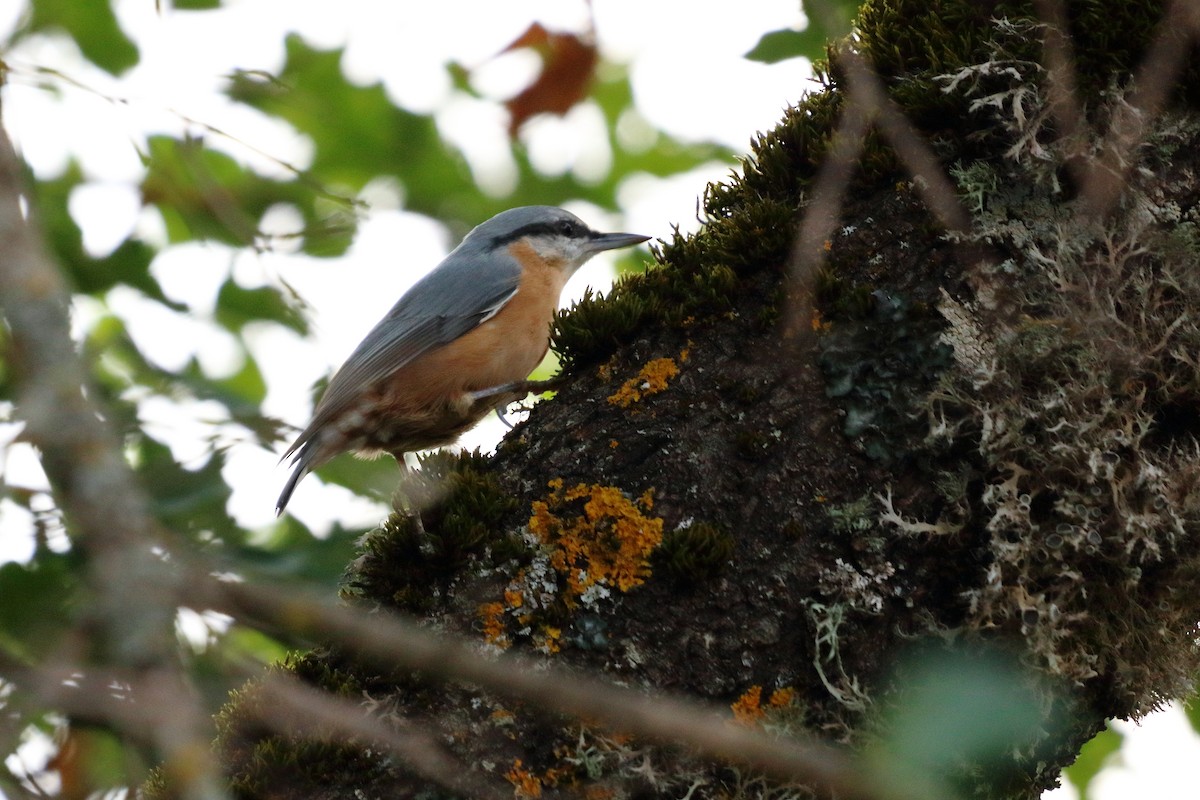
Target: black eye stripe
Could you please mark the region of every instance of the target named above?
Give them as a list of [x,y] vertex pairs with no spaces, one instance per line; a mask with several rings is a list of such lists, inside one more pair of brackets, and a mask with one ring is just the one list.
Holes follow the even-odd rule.
[[502,246],[528,236],[547,235],[581,236],[585,234],[584,226],[570,220],[558,220],[553,222],[542,222],[532,223],[521,227],[505,235],[496,237],[493,241],[493,246]]

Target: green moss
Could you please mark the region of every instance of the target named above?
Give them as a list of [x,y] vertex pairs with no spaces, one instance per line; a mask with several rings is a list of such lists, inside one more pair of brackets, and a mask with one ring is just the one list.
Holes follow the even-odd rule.
[[664,534],[663,540],[655,555],[656,561],[677,580],[686,584],[691,584],[712,578],[726,568],[734,555],[735,539],[726,529],[708,523],[697,522],[685,527],[677,528]]
[[[292,796],[301,786],[307,793],[317,786],[339,785],[349,773],[363,780],[384,770],[384,764],[368,747],[348,739],[341,732],[311,733],[302,737],[282,734],[265,726],[261,720],[277,718],[276,701],[264,694],[261,681],[253,681],[230,693],[229,700],[215,716],[217,735],[214,747],[219,754],[227,772],[231,793],[238,798],[282,798]],[[305,682],[341,697],[358,698],[364,687],[352,673],[332,665],[336,660],[324,655],[292,655],[270,670],[290,673]]]
[[518,508],[517,500],[501,490],[495,477],[486,471],[487,458],[479,454],[438,452],[422,458],[420,471],[406,480],[402,490],[411,504],[420,509],[421,531],[412,515],[395,513],[363,539],[362,552],[345,581],[343,593],[351,597],[362,597],[413,612],[428,611],[447,583],[469,563],[494,564],[510,558],[524,550],[505,528]]
[[[703,203],[705,226],[692,236],[675,233],[658,254],[658,266],[620,282],[607,296],[589,295],[555,320],[554,343],[565,371],[604,360],[648,325],[676,327],[689,316],[701,318],[730,308],[736,284],[761,269],[782,271],[813,179],[826,151],[843,101],[843,78],[828,60],[815,65],[822,87],[791,108],[777,127],[754,140],[751,154],[727,181],[707,187]],[[866,0],[856,24],[856,46],[873,63],[896,102],[937,147],[955,157],[995,158],[1012,144],[1012,132],[999,128],[984,114],[970,112],[971,98],[961,91],[944,91],[949,80],[962,71],[989,62],[1033,64],[1042,58],[1038,20],[1031,0]],[[1101,107],[1100,98],[1115,81],[1124,85],[1145,54],[1165,4],[1162,0],[1117,3],[1110,0],[1073,0],[1067,4],[1083,106],[1092,112]],[[904,173],[890,146],[873,129],[868,135],[849,194],[854,197]],[[1194,58],[1181,83],[1181,100],[1200,107],[1200,58]],[[847,315],[861,309],[862,297],[844,293]],[[980,78],[980,94],[994,85],[992,78]]]

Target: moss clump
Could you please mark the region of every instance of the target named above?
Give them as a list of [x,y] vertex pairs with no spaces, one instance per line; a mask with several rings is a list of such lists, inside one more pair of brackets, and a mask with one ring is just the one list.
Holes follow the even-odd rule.
[[344,584],[343,594],[385,602],[411,612],[427,611],[459,571],[472,562],[482,566],[504,562],[523,550],[519,541],[504,529],[518,509],[518,502],[500,488],[495,477],[484,470],[488,459],[477,452],[456,454],[440,451],[422,459],[420,472],[409,477],[402,489],[410,503],[420,510],[421,527],[411,515],[396,513],[364,538],[361,556],[354,562]]
[[795,211],[790,205],[761,203],[732,223],[688,238],[677,233],[658,255],[660,267],[623,279],[606,295],[587,294],[568,311],[559,313],[553,325],[553,345],[564,371],[602,361],[646,327],[685,327],[689,321],[730,310],[741,276],[762,269],[764,264],[782,264]]
[[722,527],[702,522],[695,522],[690,525],[673,529],[665,534],[661,545],[656,554],[656,559],[679,583],[692,584],[712,578],[726,568],[733,557],[736,544],[733,536]]
[[[354,775],[361,785],[368,785],[372,776],[384,774],[384,764],[365,745],[346,738],[341,731],[307,733],[303,737],[282,734],[265,726],[262,721],[278,717],[276,702],[264,693],[261,682],[253,681],[230,694],[229,700],[215,717],[217,732],[215,746],[230,778],[230,790],[236,798],[290,798],[299,793],[312,794],[314,787],[340,786],[348,775]],[[364,689],[354,675],[331,665],[331,660],[309,654],[289,657],[271,670],[291,673],[302,680],[341,697],[358,697]]]

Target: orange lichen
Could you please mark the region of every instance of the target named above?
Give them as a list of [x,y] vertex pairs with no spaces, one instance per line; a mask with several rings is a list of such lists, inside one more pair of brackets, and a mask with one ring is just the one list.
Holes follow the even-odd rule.
[[558,627],[543,625],[540,629],[538,636],[535,637],[535,644],[544,652],[548,654],[553,654],[561,651],[561,643],[562,629]]
[[619,446],[619,442],[616,439],[610,440],[609,445],[610,449],[615,449]]
[[758,685],[753,685],[731,704],[731,709],[736,722],[747,727],[752,727],[760,723],[766,713],[761,704],[762,687]]
[[542,784],[541,779],[523,767],[522,759],[515,759],[512,767],[504,776],[514,787],[514,796],[522,798],[536,798],[542,795]]
[[478,607],[477,612],[485,639],[488,643],[504,649],[511,645],[505,632],[504,617],[505,608],[503,604],[499,602],[483,603]]
[[524,603],[524,597],[522,593],[519,589],[508,587],[504,593],[504,602],[507,607],[511,609],[516,609],[521,607]]
[[774,709],[780,709],[788,707],[794,703],[796,693],[794,688],[788,687],[784,687],[779,689],[774,690],[768,700],[768,706]]
[[[565,580],[564,601],[569,608],[575,607],[584,593],[596,586],[611,587],[625,592],[641,584],[650,574],[649,555],[662,541],[662,520],[645,516],[653,506],[652,492],[645,492],[637,502],[629,500],[617,487],[581,484],[564,491],[562,480],[549,481],[550,493],[545,500],[533,502],[529,530],[549,549],[550,566]],[[579,507],[582,500],[582,513],[570,513]]]
[[760,726],[767,721],[768,714],[772,714],[773,718],[777,718],[781,712],[794,706],[796,695],[795,688],[785,687],[774,690],[764,704],[763,697],[763,688],[759,685],[752,685],[730,706],[736,723],[748,727]]
[[832,321],[824,321],[822,313],[819,309],[813,307],[811,322],[810,321],[811,329],[815,332],[824,332],[832,329]]
[[639,401],[644,397],[664,391],[671,380],[679,374],[679,368],[673,358],[658,358],[646,363],[635,377],[629,379],[613,394],[606,399],[611,404],[626,408]]

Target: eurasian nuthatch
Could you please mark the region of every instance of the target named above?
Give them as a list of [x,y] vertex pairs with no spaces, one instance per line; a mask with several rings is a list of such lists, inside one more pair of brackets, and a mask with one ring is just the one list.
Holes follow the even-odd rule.
[[403,464],[404,453],[449,443],[491,411],[528,393],[526,379],[548,351],[550,328],[565,282],[585,262],[598,252],[635,245],[650,237],[635,234],[595,232],[573,214],[555,207],[533,206],[506,210],[476,227],[433,271],[416,283],[375,326],[331,379],[309,423],[283,456],[292,458],[293,470],[276,504],[281,514],[301,477],[343,451],[390,452]]

